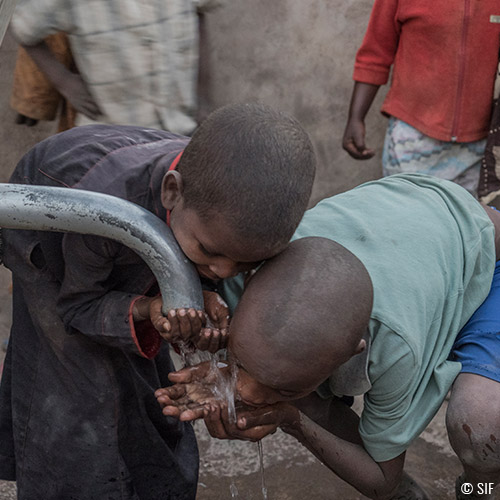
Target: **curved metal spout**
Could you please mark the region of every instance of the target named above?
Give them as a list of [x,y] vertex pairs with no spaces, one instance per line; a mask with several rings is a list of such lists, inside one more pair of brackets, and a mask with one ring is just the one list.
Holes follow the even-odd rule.
[[191,307],[203,309],[203,299],[199,277],[194,267],[181,250],[168,226],[156,216],[134,203],[112,196],[99,193],[74,189],[14,184],[0,184],[0,227],[19,229],[80,233],[101,236],[115,240],[132,249],[145,261],[156,277],[162,294],[164,314],[172,308]]

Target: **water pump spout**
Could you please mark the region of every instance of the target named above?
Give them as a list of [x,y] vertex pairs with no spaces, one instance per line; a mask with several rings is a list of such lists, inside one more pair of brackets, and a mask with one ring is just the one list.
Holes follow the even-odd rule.
[[81,233],[100,236],[112,239],[134,250],[148,265],[157,279],[162,296],[164,315],[170,309],[191,307],[203,310],[203,299],[199,277],[194,267],[181,250],[168,226],[160,219],[145,209],[131,202],[109,195],[81,190],[54,187],[11,184],[0,184],[0,227],[16,229]]

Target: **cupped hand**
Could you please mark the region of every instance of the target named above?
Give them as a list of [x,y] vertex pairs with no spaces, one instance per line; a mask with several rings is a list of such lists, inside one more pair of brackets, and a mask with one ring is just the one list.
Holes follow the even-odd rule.
[[151,322],[155,328],[165,340],[175,343],[184,342],[182,343],[192,342],[196,343],[204,326],[206,321],[206,317],[203,311],[192,308],[171,309],[165,317],[162,312],[162,301],[161,297],[157,297],[149,304],[149,310]]
[[205,311],[208,317],[206,327],[202,329],[197,337],[192,340],[198,349],[207,351],[214,353],[227,346],[229,319],[229,310],[227,305],[220,295],[216,292],[204,290],[203,293]]
[[289,425],[299,419],[299,410],[293,406],[287,403],[278,403],[267,406],[254,408],[238,403],[236,406],[236,419],[231,418],[226,405],[210,406],[204,417],[205,424],[211,436],[220,439],[236,439],[250,441],[257,441],[268,435],[273,434],[280,426]]
[[155,396],[162,409],[162,413],[167,416],[171,416],[183,421],[192,421],[203,417],[208,413],[211,403],[215,405],[215,398],[213,393],[208,386],[198,383],[190,384],[178,384],[168,387],[159,389],[155,392]]
[[217,292],[203,290],[204,306],[206,312],[214,328],[223,329],[227,329],[229,325],[229,309],[227,304]]
[[228,379],[231,375],[229,366],[221,367],[216,367],[209,361],[191,367],[187,367],[175,372],[169,373],[169,379],[174,385],[164,388],[158,389],[155,393],[158,402],[163,409],[163,414],[175,417],[183,421],[189,421],[198,419],[204,417],[208,412],[221,403],[220,399],[216,395],[215,386],[224,378]]
[[192,341],[199,350],[208,351],[214,353],[221,349],[225,348],[227,346],[228,338],[228,328],[222,329],[207,327],[202,328],[198,336]]

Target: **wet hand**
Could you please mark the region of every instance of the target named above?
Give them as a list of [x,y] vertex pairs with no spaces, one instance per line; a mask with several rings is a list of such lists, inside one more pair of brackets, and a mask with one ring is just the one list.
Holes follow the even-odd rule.
[[365,145],[365,126],[363,121],[359,120],[351,119],[347,124],[344,134],[342,146],[345,151],[352,157],[361,160],[371,159],[375,154],[375,150],[367,148]]
[[238,413],[238,419],[237,424],[239,429],[243,431],[259,427],[263,427],[271,425],[286,428],[297,426],[300,422],[300,412],[298,408],[292,404],[285,402],[280,402],[275,404],[262,407],[254,408],[247,407]]
[[199,382],[189,384],[178,384],[168,387],[159,389],[155,392],[155,396],[162,409],[162,413],[166,416],[171,416],[183,421],[192,421],[204,417],[209,410],[211,404],[215,403],[214,395],[209,387]]
[[214,328],[221,329],[227,329],[229,325],[229,309],[226,303],[218,293],[211,291],[204,290],[203,293],[205,311],[207,314]]
[[274,405],[256,408],[249,407],[238,403],[236,406],[236,418],[230,418],[227,405],[220,405],[215,408],[212,404],[208,406],[209,411],[205,415],[204,420],[207,428],[211,436],[220,439],[236,439],[250,441],[257,441],[270,434],[273,434],[281,426],[292,421],[298,417],[298,410],[291,405],[284,403],[278,403]]
[[198,349],[207,351],[214,353],[226,347],[228,338],[229,314],[229,310],[227,305],[220,295],[215,292],[203,290],[203,294],[205,311],[208,317],[207,326],[201,330],[199,336],[192,340]]
[[197,338],[193,339],[193,342],[197,348],[204,351],[208,351],[214,353],[221,349],[225,348],[227,346],[228,336],[228,329],[226,328],[221,330],[217,328],[207,327],[202,328]]
[[196,342],[199,338],[202,329],[206,322],[206,317],[203,311],[192,308],[171,309],[165,317],[162,312],[162,301],[161,297],[157,297],[150,303],[149,310],[150,318],[153,325],[163,338],[170,342]]
[[220,404],[216,397],[214,389],[216,384],[224,377],[230,377],[230,371],[228,366],[220,367],[216,367],[210,362],[204,362],[197,365],[180,370],[169,374],[169,380],[175,384],[169,387],[158,389],[155,393],[156,398],[163,409],[163,414],[176,417],[183,421],[195,420],[204,417],[210,409]]

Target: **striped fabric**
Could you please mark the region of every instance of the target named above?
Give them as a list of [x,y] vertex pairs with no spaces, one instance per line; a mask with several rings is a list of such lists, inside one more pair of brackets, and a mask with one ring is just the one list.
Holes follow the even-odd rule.
[[476,196],[479,177],[480,164],[485,150],[486,139],[473,142],[463,143],[445,142],[428,137],[406,123],[393,117],[390,117],[385,139],[382,159],[383,171],[384,176],[402,173],[422,173],[456,182]]
[[191,0],[20,0],[12,20],[12,27],[18,41],[24,44],[36,44],[50,34],[60,31],[68,33],[75,61],[84,80],[104,115],[100,122],[160,128],[183,134],[190,133],[195,128],[196,86],[198,63],[198,30],[197,7],[200,2]]

